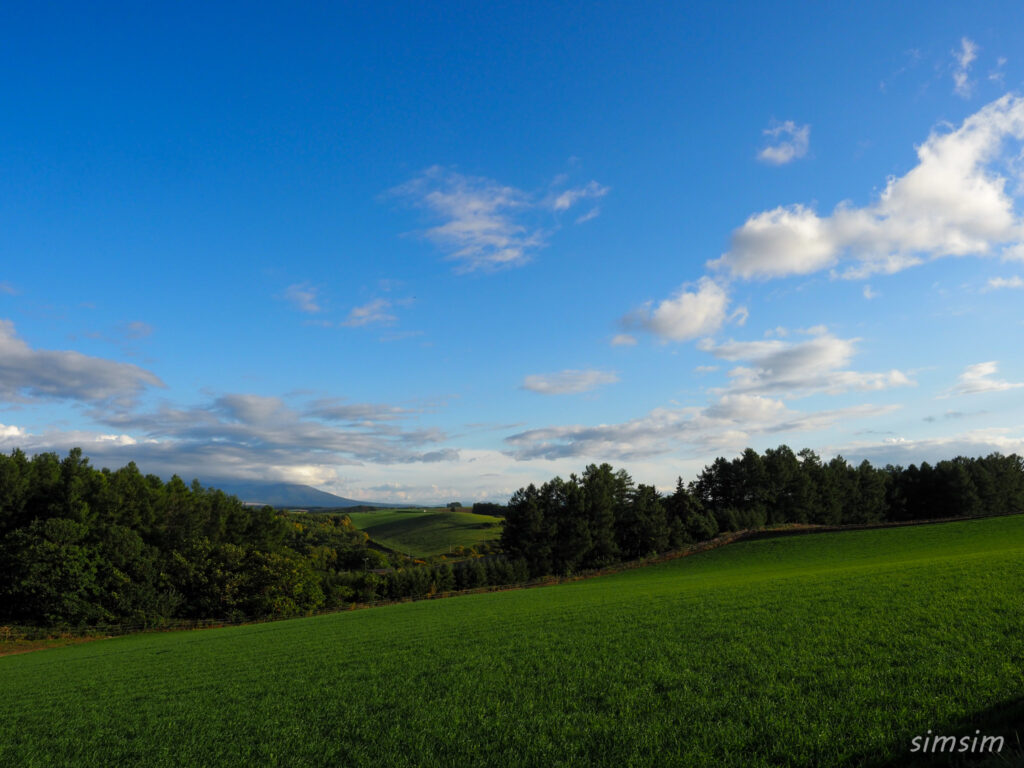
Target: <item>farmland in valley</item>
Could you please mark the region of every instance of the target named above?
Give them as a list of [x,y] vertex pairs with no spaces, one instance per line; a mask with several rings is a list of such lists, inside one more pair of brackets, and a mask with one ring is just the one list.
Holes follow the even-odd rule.
[[355,527],[368,533],[372,541],[389,549],[418,557],[445,554],[457,546],[470,547],[499,538],[501,533],[501,518],[442,508],[411,508],[407,509],[386,509],[348,514]]

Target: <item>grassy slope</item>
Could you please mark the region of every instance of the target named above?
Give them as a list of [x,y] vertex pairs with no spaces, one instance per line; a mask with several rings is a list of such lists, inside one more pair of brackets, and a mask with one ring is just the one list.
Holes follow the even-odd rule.
[[447,553],[450,547],[460,545],[468,547],[482,542],[499,538],[501,518],[464,512],[456,512],[445,509],[429,509],[425,511],[416,510],[380,510],[372,512],[350,514],[353,524],[358,528],[367,532],[373,541],[392,549],[419,557]]
[[906,757],[910,738],[932,729],[942,734],[973,713],[989,708],[1003,712],[1024,689],[1024,516],[910,528],[839,533],[747,542],[664,564],[550,588],[477,595],[241,628],[131,637],[0,659],[0,764],[9,765],[478,765],[857,765]]

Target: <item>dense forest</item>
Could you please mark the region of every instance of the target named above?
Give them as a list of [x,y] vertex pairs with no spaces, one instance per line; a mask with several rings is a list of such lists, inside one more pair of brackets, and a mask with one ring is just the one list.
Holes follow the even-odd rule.
[[121,622],[156,624],[171,618],[232,618],[297,615],[351,601],[361,583],[351,573],[388,562],[366,546],[366,536],[341,516],[286,516],[267,508],[244,506],[237,498],[174,478],[166,483],[154,475],[143,476],[133,463],[116,471],[94,469],[76,448],[62,460],[50,452],[28,458],[21,450],[0,458],[0,621],[43,625]]
[[507,557],[526,559],[531,574],[566,573],[603,566],[713,538],[718,533],[791,523],[830,525],[866,524],[1024,511],[1024,461],[1020,456],[995,454],[975,459],[960,457],[932,465],[874,468],[867,460],[854,467],[840,456],[824,464],[812,450],[795,453],[785,445],[761,454],[750,448],[733,460],[718,458],[686,486],[680,477],[674,493],[662,498],[652,486],[635,484],[627,472],[607,465],[589,465],[581,476],[555,478],[538,487],[531,485],[514,493],[509,503],[501,542]]
[[63,459],[49,452],[29,458],[19,450],[0,456],[0,623],[45,626],[91,626],[118,623],[156,627],[178,619],[245,619],[304,615],[358,603],[422,596],[475,587],[521,583],[535,577],[594,569],[711,539],[719,533],[789,523],[836,525],[1018,512],[1024,509],[1024,460],[1015,455],[945,461],[917,466],[874,468],[866,461],[855,467],[839,457],[824,463],[808,449],[796,454],[783,445],[760,454],[750,448],[734,460],[718,458],[687,485],[680,479],[674,492],[662,497],[652,485],[635,484],[628,473],[605,464],[588,466],[582,474],[519,489],[505,507],[479,503],[480,510],[506,516],[499,547],[467,552],[463,560],[414,561],[374,549],[344,514],[291,513],[249,506],[219,491],[141,473],[133,463],[116,471],[94,469],[76,448]]

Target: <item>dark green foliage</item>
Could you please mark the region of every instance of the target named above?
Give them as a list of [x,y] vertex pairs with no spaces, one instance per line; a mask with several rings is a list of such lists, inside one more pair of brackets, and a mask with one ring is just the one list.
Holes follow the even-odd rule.
[[143,477],[134,463],[115,471],[93,469],[77,448],[61,461],[55,454],[40,454],[29,460],[20,450],[0,458],[0,622],[74,626],[110,623],[157,625],[178,618],[246,618],[301,615],[354,598],[354,590],[339,574],[381,563],[365,549],[366,537],[344,517],[307,515],[288,517],[269,508],[246,507],[237,498],[174,478],[165,483],[153,476]]
[[784,444],[761,455],[749,448],[735,459],[715,458],[687,488],[680,477],[673,493],[662,499],[652,486],[635,486],[629,475],[606,464],[588,466],[581,477],[554,478],[538,488],[532,485],[515,492],[508,506],[501,546],[510,559],[523,558],[532,575],[569,574],[710,539],[720,533],[788,524],[849,525],[1006,513],[1024,510],[1024,458],[997,454],[977,459],[958,458],[934,466],[874,468],[866,459],[854,468],[840,455],[825,464],[808,448],[796,454]]
[[473,514],[500,517],[504,517],[507,509],[505,505],[487,502],[475,502],[471,510]]
[[[786,445],[760,454],[750,448],[734,459],[717,458],[687,487],[680,478],[673,493],[663,499],[652,485],[636,485],[626,470],[591,463],[581,474],[519,489],[502,510],[505,517],[499,550],[481,544],[470,550],[448,547],[449,554],[475,556],[457,564],[426,563],[368,548],[368,534],[356,529],[346,514],[286,513],[243,505],[234,497],[174,477],[166,483],[131,464],[116,471],[93,469],[77,448],[62,460],[54,454],[0,456],[0,623],[77,626],[116,623],[159,625],[173,619],[248,618],[302,615],[355,602],[426,597],[440,592],[519,583],[540,575],[577,573],[707,540],[721,533],[792,523],[860,524],[1014,512],[1024,510],[1024,460],[1018,456],[959,457],[934,465],[874,468],[865,460],[854,468],[840,455],[825,464],[809,449],[795,454]],[[473,518],[476,537],[502,521],[446,510],[443,515]],[[426,512],[394,510],[385,514],[412,519]]]

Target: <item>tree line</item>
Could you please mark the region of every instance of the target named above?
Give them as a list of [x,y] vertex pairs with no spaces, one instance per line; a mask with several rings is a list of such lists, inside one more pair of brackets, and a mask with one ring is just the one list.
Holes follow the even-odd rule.
[[71,626],[125,623],[156,626],[177,619],[241,619],[306,615],[352,604],[426,596],[464,589],[521,583],[537,577],[575,573],[707,541],[722,532],[793,523],[836,525],[1017,512],[1024,509],[1024,461],[1018,455],[957,458],[932,465],[875,468],[865,461],[854,467],[839,456],[825,463],[809,449],[795,453],[784,445],[760,454],[750,448],[734,459],[717,458],[687,485],[680,478],[673,492],[662,496],[653,485],[636,484],[626,471],[606,464],[589,466],[580,474],[518,489],[505,506],[481,505],[481,512],[506,516],[499,544],[482,557],[472,550],[455,562],[440,557],[429,563],[378,551],[344,514],[287,512],[249,506],[218,490],[142,474],[133,463],[115,471],[94,469],[76,448],[62,459],[52,452],[29,457],[19,450],[0,456],[0,624]]
[[719,533],[792,523],[830,525],[865,524],[1024,511],[1024,458],[996,453],[983,458],[959,457],[934,464],[874,467],[866,460],[854,467],[840,455],[825,463],[809,448],[796,453],[784,445],[761,453],[749,448],[735,459],[717,458],[687,485],[680,478],[673,493],[662,497],[653,486],[634,483],[627,471],[605,464],[588,466],[580,476],[556,477],[538,487],[532,484],[513,493],[507,508],[501,546],[508,557],[526,560],[531,575],[560,574],[601,567],[710,539]]
[[62,459],[50,452],[28,458],[20,449],[0,457],[0,623],[22,623],[49,626],[111,623],[158,624],[169,619],[243,618],[300,615],[355,599],[366,569],[389,565],[387,557],[368,548],[366,534],[355,529],[347,517],[332,515],[284,515],[268,507],[251,507],[220,491],[201,487],[197,481],[188,486],[176,476],[166,483],[154,475],[143,475],[133,463],[115,471],[93,469],[77,447]]

